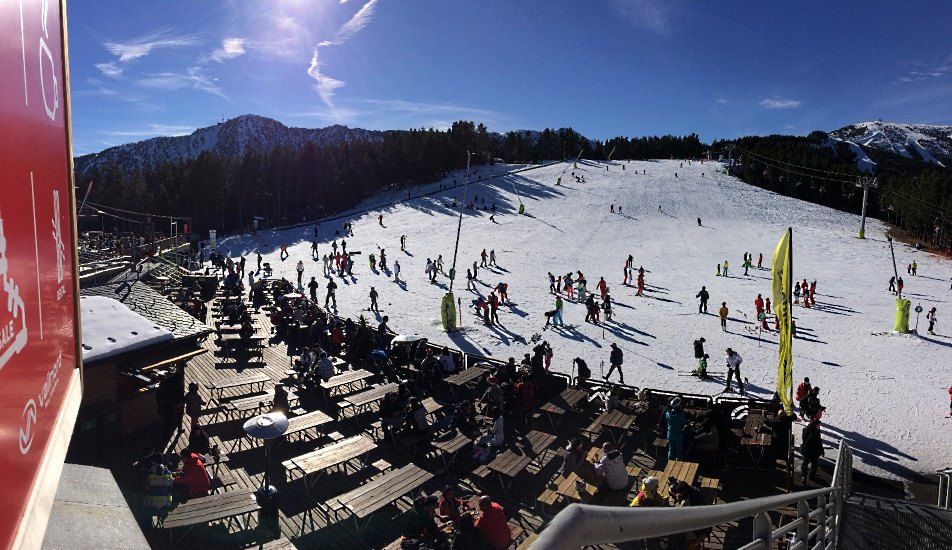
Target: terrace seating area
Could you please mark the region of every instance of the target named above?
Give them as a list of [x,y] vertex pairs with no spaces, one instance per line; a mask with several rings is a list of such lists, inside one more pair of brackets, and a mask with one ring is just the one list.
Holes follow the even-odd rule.
[[[400,542],[419,496],[437,494],[450,485],[461,499],[485,495],[503,507],[513,536],[509,548],[526,547],[549,519],[571,502],[628,507],[649,475],[660,479],[660,496],[666,499],[669,477],[698,487],[705,504],[780,493],[787,482],[786,450],[781,451],[763,427],[771,425],[775,404],[740,398],[679,395],[664,391],[606,384],[543,371],[513,372],[506,362],[449,350],[456,372],[430,372],[424,364],[428,355],[426,342],[409,351],[388,345],[394,334],[381,335],[364,320],[341,319],[289,289],[285,281],[261,281],[249,303],[242,292],[221,289],[207,304],[208,322],[218,333],[203,344],[211,351],[189,361],[185,381],[197,384],[204,405],[197,421],[219,454],[206,464],[213,479],[213,494],[194,498],[154,517],[145,509],[138,510],[154,548],[383,548]],[[241,425],[256,414],[276,410],[286,413],[291,422],[287,433],[271,444],[270,483],[277,488],[276,514],[253,494],[264,482],[265,452],[263,441],[246,437]],[[148,433],[121,443],[126,465],[146,446],[174,454],[189,445],[193,427],[187,414],[172,434]],[[690,419],[683,442],[684,456],[669,461],[665,410],[676,396]],[[628,483],[612,489],[619,479],[591,473],[608,448],[618,452]],[[732,533],[749,535],[750,525],[724,525],[703,535],[704,548],[730,547]],[[567,443],[579,437],[587,466],[562,473]],[[120,476],[133,504],[144,495],[143,479],[126,467]],[[325,379],[307,352],[324,353],[334,372]],[[503,395],[502,411],[493,411],[495,385]],[[251,335],[232,332],[233,325],[251,326]],[[533,400],[524,399],[525,383],[534,386]],[[720,433],[715,446],[707,436],[712,427]],[[228,322],[238,308],[241,323]],[[386,358],[373,350],[387,350]]]

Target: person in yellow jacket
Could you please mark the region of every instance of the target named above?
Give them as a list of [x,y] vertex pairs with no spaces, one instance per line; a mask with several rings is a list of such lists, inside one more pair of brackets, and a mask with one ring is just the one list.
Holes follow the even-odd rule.
[[727,322],[729,311],[728,307],[726,306],[726,302],[722,302],[722,305],[719,310],[719,314],[722,330],[726,332],[727,330]]
[[728,270],[729,264],[727,260],[725,260],[722,265],[723,267],[723,272],[722,276],[727,277],[728,275]]
[[640,490],[630,504],[629,507],[643,507],[666,506],[667,502],[658,492],[659,480],[655,477],[651,476],[644,479]]

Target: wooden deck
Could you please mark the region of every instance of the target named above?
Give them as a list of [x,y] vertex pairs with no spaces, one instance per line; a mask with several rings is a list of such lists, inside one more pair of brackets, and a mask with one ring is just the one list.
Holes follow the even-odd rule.
[[[255,512],[245,521],[220,522],[209,525],[193,525],[184,538],[172,544],[166,530],[145,528],[145,534],[154,548],[258,548],[280,538],[301,549],[369,549],[385,547],[401,535],[401,514],[410,508],[409,501],[420,492],[416,489],[377,508],[376,502],[361,500],[366,485],[395,486],[396,471],[414,472],[412,482],[431,494],[449,484],[458,486],[457,494],[488,494],[503,505],[511,522],[532,538],[563,504],[554,501],[544,517],[536,504],[557,472],[566,442],[599,417],[598,405],[580,398],[554,427],[545,413],[525,422],[517,414],[506,417],[507,456],[522,467],[514,471],[505,494],[496,479],[498,475],[479,475],[480,467],[469,458],[469,443],[474,435],[453,431],[433,436],[426,454],[411,456],[396,442],[384,438],[361,457],[363,465],[326,471],[312,487],[288,475],[281,464],[316,450],[363,435],[376,419],[376,395],[365,392],[386,386],[386,380],[377,374],[352,386],[341,384],[332,400],[298,391],[299,403],[291,409],[291,427],[308,426],[310,437],[289,437],[273,448],[270,477],[278,492],[278,533],[267,532]],[[270,343],[271,323],[266,315],[258,313],[256,331],[267,340],[260,356],[234,353],[225,361],[213,336],[204,343],[210,352],[192,359],[186,371],[186,383],[197,382],[205,401],[209,401],[213,387],[217,398],[200,418],[213,440],[228,452],[228,461],[215,466],[218,476],[231,481],[222,494],[253,492],[263,484],[265,464],[262,445],[235,446],[244,436],[242,424],[254,411],[245,416],[224,410],[228,402],[265,395],[249,385],[232,385],[232,381],[266,377],[265,391],[286,380],[290,360],[285,343]],[[147,447],[175,452],[187,444],[190,426],[187,417],[174,431],[148,430],[125,439],[112,469],[135,512],[141,517],[142,481],[129,466]],[[696,476],[720,479],[719,499],[729,501],[781,492],[782,472],[726,469],[696,456],[687,458],[701,461]],[[666,470],[666,459],[652,457],[639,450],[659,434],[641,418],[618,441],[631,474]],[[428,411],[439,405],[449,413],[460,398],[473,398],[469,384],[479,373],[466,371],[456,375],[426,404]],[[750,535],[750,522],[717,527],[707,542],[705,548],[733,548],[735,535]],[[641,482],[633,478],[628,495],[592,489],[590,503],[626,506]],[[337,419],[338,403],[346,401],[353,396],[353,405],[373,412]],[[356,514],[341,513],[341,498],[354,505]],[[540,400],[558,399],[560,389]],[[574,488],[574,481],[560,489],[569,494]],[[365,516],[357,529],[352,515]],[[348,361],[353,371],[365,366]],[[554,441],[537,434],[554,435]],[[545,460],[532,460],[546,453]],[[288,548],[281,542],[274,547]]]

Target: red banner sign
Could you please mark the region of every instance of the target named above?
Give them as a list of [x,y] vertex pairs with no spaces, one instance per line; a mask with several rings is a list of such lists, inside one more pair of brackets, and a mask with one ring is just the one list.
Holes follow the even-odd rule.
[[66,87],[67,83],[63,39],[63,4],[49,0],[9,0],[0,2],[0,130],[0,495],[0,548],[10,547],[38,479],[37,472],[45,457],[52,432],[63,405],[72,370],[77,367],[73,219]]

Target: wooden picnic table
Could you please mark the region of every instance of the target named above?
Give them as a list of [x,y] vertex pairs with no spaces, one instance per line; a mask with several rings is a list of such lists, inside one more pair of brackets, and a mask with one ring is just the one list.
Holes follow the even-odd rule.
[[184,527],[189,528],[215,521],[225,520],[251,514],[261,509],[251,490],[243,490],[220,493],[198,498],[193,498],[171,510],[159,526],[167,530]]
[[443,462],[444,468],[448,468],[455,458],[458,453],[472,443],[473,438],[455,428],[450,434],[439,437],[434,437],[431,441],[431,445],[436,449],[440,451],[440,456]]
[[321,426],[328,423],[333,422],[334,419],[325,413],[318,410],[293,417],[289,419],[288,428],[284,435],[290,439],[290,435],[300,434],[302,440],[309,429]]
[[366,380],[374,376],[374,374],[364,369],[357,369],[359,370],[348,371],[332,376],[329,380],[320,382],[320,386],[325,401],[332,394],[333,390],[352,391],[364,385]]
[[246,338],[237,333],[227,333],[223,334],[219,333],[217,336],[220,348],[224,353],[224,357],[229,357],[231,351],[240,344],[244,344],[244,349],[249,350],[255,350],[263,356],[263,348],[268,337],[256,334]]
[[395,383],[390,383],[385,385],[377,386],[363,392],[345,397],[339,404],[340,412],[343,416],[343,409],[348,408],[353,408],[355,416],[367,410],[374,403],[383,399],[386,394],[398,391],[399,385]]
[[662,472],[654,471],[649,472],[649,476],[653,476],[659,478],[659,494],[666,499],[669,497],[668,492],[668,478],[673,477],[679,480],[687,483],[693,485],[697,478],[699,465],[693,462],[674,460],[669,460]]
[[[264,385],[271,380],[270,377],[264,374],[248,374],[246,375],[241,375],[208,384],[206,386],[210,393],[210,402],[220,403],[222,396],[223,390],[238,388],[244,386],[250,386],[251,391],[262,391],[264,390]],[[255,390],[255,385],[259,387]]]
[[[378,447],[373,441],[363,436],[358,435],[353,437],[341,440],[316,450],[282,462],[289,475],[294,471],[300,472],[302,477],[305,481],[305,488],[308,496],[311,485],[317,481],[322,473],[328,469],[343,465],[368,453]],[[317,474],[310,484],[306,482],[308,474]]]
[[[549,446],[556,440],[556,436],[534,430],[525,435],[524,440],[518,444],[520,451],[518,452],[512,449],[508,449],[497,455],[486,467],[496,473],[504,492],[508,497],[508,489],[514,479],[531,464],[544,456]],[[509,478],[508,483],[505,478]]]
[[[360,519],[367,519],[366,527],[374,513],[400,499],[406,495],[415,491],[432,478],[433,474],[422,469],[416,465],[411,463],[402,468],[391,470],[350,492],[340,495],[334,499],[341,510],[346,510],[355,520],[357,530],[361,531]],[[331,506],[332,510],[338,506]]]
[[451,391],[455,397],[458,391],[463,387],[475,381],[481,377],[486,370],[484,367],[474,366],[458,372],[443,379],[443,381],[450,385]]
[[743,437],[741,439],[741,445],[746,448],[752,460],[754,469],[759,469],[759,466],[765,455],[766,449],[770,447],[772,443],[772,431],[763,429],[766,416],[764,411],[756,410],[750,410],[747,415],[745,422]]
[[618,409],[614,409],[616,410],[603,412],[599,417],[601,420],[601,427],[608,429],[613,442],[618,446],[634,423],[635,419],[632,415],[626,414]]
[[[567,388],[558,395],[554,397],[540,407],[540,411],[546,413],[554,432],[563,415],[572,410],[582,401],[588,396],[588,391],[577,388]],[[554,420],[553,417],[558,417],[558,421]]]
[[[235,400],[228,402],[226,406],[230,413],[234,413],[236,416],[241,415],[246,415],[250,412],[257,414],[262,409],[273,404],[275,389],[271,388],[264,393]],[[296,393],[288,388],[287,393],[289,405],[298,400]]]
[[[546,505],[552,505],[561,500],[571,503],[588,503],[596,493],[605,479],[597,475],[592,481],[580,478],[574,471],[565,476],[557,472],[554,477],[547,483],[543,491],[536,500],[544,515]],[[601,450],[600,447],[593,447],[587,455],[586,459],[590,462],[595,460]]]

